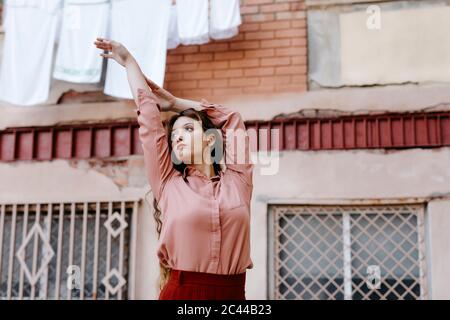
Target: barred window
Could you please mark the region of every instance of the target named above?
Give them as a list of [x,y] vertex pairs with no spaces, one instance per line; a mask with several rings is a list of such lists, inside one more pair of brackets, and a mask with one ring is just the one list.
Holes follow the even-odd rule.
[[133,273],[130,268],[134,263],[134,244],[131,227],[135,222],[137,207],[137,201],[119,202],[27,204],[0,204],[0,299],[125,299],[131,296],[128,286],[133,286]]
[[427,292],[424,234],[424,211],[422,205],[346,206],[290,206],[276,205],[269,208],[271,216],[270,223],[269,255],[274,264],[269,264],[269,295],[271,299],[353,299],[357,300],[364,299],[374,300],[383,299],[391,300],[404,299],[427,299]]

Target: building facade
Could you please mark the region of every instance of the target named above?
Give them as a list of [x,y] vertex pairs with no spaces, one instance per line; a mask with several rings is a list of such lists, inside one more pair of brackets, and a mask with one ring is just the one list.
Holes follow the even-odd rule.
[[[238,110],[244,119],[251,138],[255,166],[251,218],[251,256],[255,267],[247,272],[246,299],[450,299],[450,232],[450,40],[446,31],[450,26],[450,1],[264,0],[241,0],[242,24],[236,37],[197,46],[181,46],[168,52],[164,87],[177,96],[224,104]],[[0,102],[0,298],[5,299],[156,299],[159,268],[156,251],[158,241],[153,217],[152,196],[146,178],[133,101],[115,99],[102,94],[103,82],[95,85],[82,85],[52,80],[50,99],[44,104],[25,108]],[[79,279],[83,288],[71,288],[74,279]],[[0,31],[0,48],[5,33]]]

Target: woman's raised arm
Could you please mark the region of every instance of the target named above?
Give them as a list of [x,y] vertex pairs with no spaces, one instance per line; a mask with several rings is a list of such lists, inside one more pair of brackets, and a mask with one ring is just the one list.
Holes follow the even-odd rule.
[[175,171],[172,162],[165,129],[162,123],[160,116],[161,109],[158,103],[158,99],[147,84],[146,79],[135,59],[121,43],[99,38],[95,43],[98,48],[112,52],[107,54],[103,53],[102,56],[113,59],[126,68],[127,76],[130,88],[137,107],[137,119],[139,126],[139,135],[142,145],[144,155],[144,159],[148,180],[155,198],[159,202],[164,185]]
[[161,105],[171,111],[179,113],[186,109],[193,108],[196,110],[202,110],[203,107],[201,102],[192,100],[179,98],[174,96],[170,92],[165,89],[160,87],[150,79],[146,77],[146,81],[149,86],[159,99],[160,97]]

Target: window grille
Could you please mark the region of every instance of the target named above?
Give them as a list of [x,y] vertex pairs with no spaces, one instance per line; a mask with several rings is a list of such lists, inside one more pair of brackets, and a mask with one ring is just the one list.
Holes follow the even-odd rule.
[[[271,217],[270,221],[269,258],[269,295],[271,299],[338,299],[371,300],[424,299],[428,298],[426,271],[424,233],[424,211],[422,205],[331,206],[289,206],[278,205],[270,207]],[[370,270],[379,270],[374,273]]]
[[138,201],[119,201],[115,202],[52,203],[0,204],[0,299],[125,299],[134,297],[134,283],[135,223]]

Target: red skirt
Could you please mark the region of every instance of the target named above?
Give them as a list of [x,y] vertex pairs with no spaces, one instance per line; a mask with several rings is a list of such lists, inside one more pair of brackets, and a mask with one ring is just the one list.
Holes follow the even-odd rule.
[[246,300],[245,295],[245,285],[246,273],[231,275],[214,274],[179,270],[171,270],[168,282],[162,289],[159,296],[159,300]]

